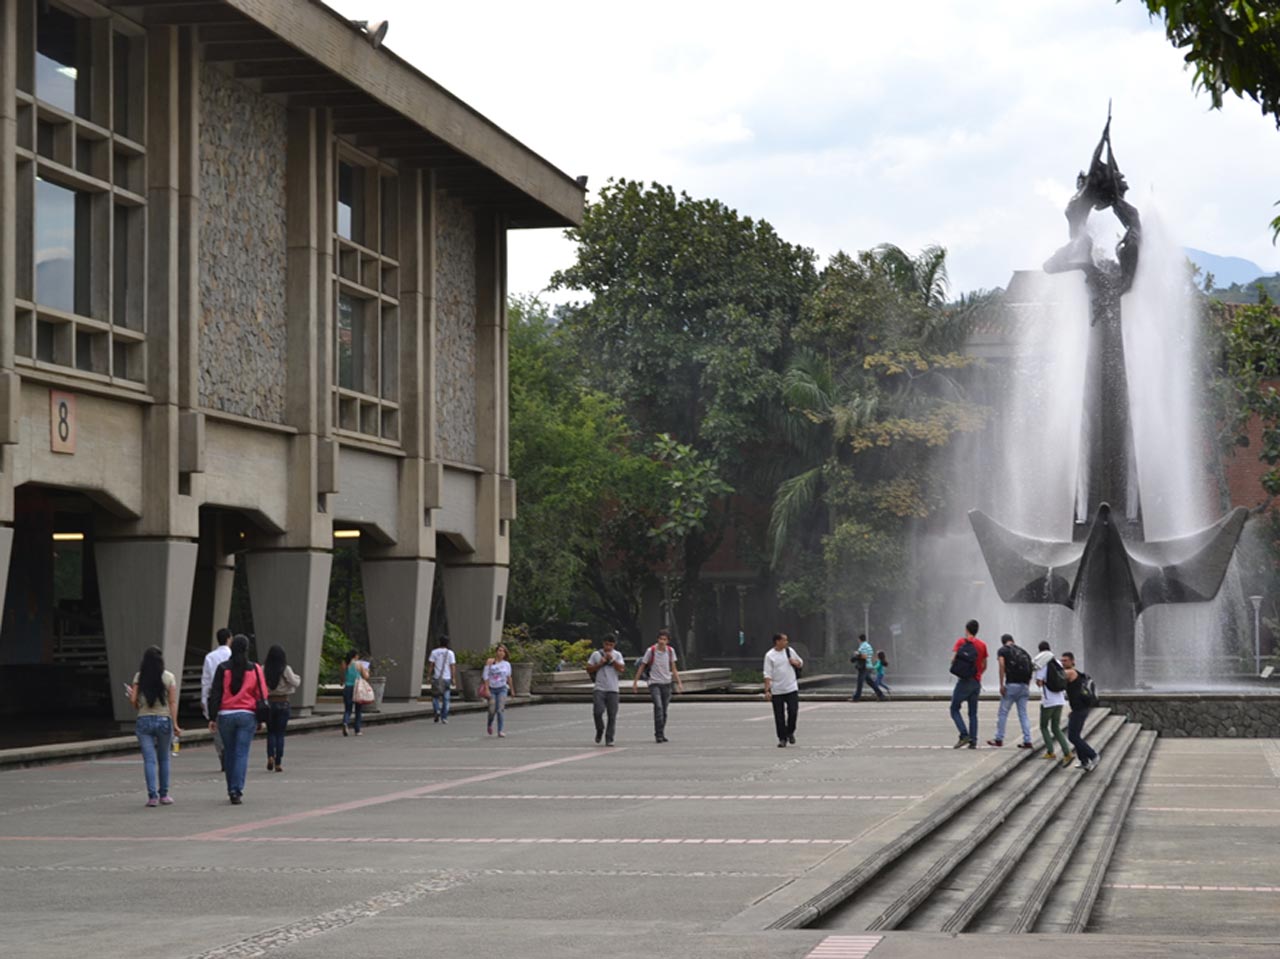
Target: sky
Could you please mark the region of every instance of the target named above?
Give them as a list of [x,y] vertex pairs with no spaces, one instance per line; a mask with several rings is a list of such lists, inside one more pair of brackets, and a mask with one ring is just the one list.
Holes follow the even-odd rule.
[[[1164,225],[1184,245],[1280,269],[1268,225],[1280,194],[1280,130],[1251,102],[1230,97],[1220,112],[1192,88],[1192,76],[1140,0],[949,0],[756,3],[651,0],[643,4],[571,0],[437,4],[411,0],[327,0],[345,16],[390,21],[386,45],[568,175],[589,175],[590,195],[612,177],[660,182],[698,197],[717,198],[744,215],[769,221],[786,241],[813,248],[821,258],[892,242],[912,252],[934,242],[947,248],[953,294],[1006,285],[1013,269],[1037,268],[1067,237],[1062,211],[1079,169],[1086,167],[1113,100],[1112,144],[1131,188],[1128,199]],[[554,271],[573,262],[574,246],[558,229],[513,232],[509,245],[509,287],[512,293],[538,293]]]

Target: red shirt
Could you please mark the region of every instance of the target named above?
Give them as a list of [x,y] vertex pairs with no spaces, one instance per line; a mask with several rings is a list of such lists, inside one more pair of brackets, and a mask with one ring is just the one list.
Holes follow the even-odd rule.
[[976,673],[975,678],[980,682],[988,661],[988,651],[984,642],[980,638],[964,636],[958,639],[953,647],[953,654],[958,651],[964,642],[969,641],[973,642],[977,651]]

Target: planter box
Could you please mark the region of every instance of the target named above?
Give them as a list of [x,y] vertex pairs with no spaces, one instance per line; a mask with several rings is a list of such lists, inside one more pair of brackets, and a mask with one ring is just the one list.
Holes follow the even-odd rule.
[[379,712],[385,692],[387,681],[387,676],[372,676],[368,680],[374,694],[374,704],[364,707],[364,712]]
[[483,671],[481,668],[463,668],[458,671],[464,701],[479,701],[478,689],[481,683]]
[[591,682],[591,676],[583,669],[571,669],[555,672],[535,673],[532,678],[532,691],[553,693],[574,685],[586,684]]
[[513,696],[526,696],[530,695],[532,680],[534,673],[534,664],[530,662],[512,663],[512,678]]

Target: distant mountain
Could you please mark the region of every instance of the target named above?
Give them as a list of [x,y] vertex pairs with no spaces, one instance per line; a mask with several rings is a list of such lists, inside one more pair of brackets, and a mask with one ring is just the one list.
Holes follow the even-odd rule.
[[1265,269],[1250,261],[1239,257],[1226,257],[1191,248],[1184,248],[1185,255],[1204,272],[1212,274],[1217,288],[1227,288],[1234,284],[1249,284],[1260,277],[1272,275],[1273,271]]

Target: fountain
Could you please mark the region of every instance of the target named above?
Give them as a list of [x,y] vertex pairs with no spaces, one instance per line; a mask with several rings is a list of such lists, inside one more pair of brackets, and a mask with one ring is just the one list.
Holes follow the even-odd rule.
[[[1211,602],[1219,591],[1247,517],[1247,510],[1236,507],[1216,523],[1192,533],[1148,541],[1145,534],[1140,486],[1137,475],[1121,308],[1122,297],[1132,288],[1142,246],[1142,225],[1138,210],[1124,199],[1128,186],[1114,158],[1109,116],[1087,172],[1079,174],[1076,193],[1066,207],[1070,240],[1044,264],[1046,273],[1083,272],[1088,298],[1089,321],[1080,445],[1081,460],[1071,540],[1058,540],[1014,532],[979,510],[969,512],[970,521],[1000,599],[1006,603],[1057,604],[1077,611],[1090,673],[1109,689],[1132,689],[1137,685],[1135,635],[1139,615],[1152,605]],[[1087,226],[1091,212],[1110,209],[1125,229],[1113,260],[1097,255]]]

